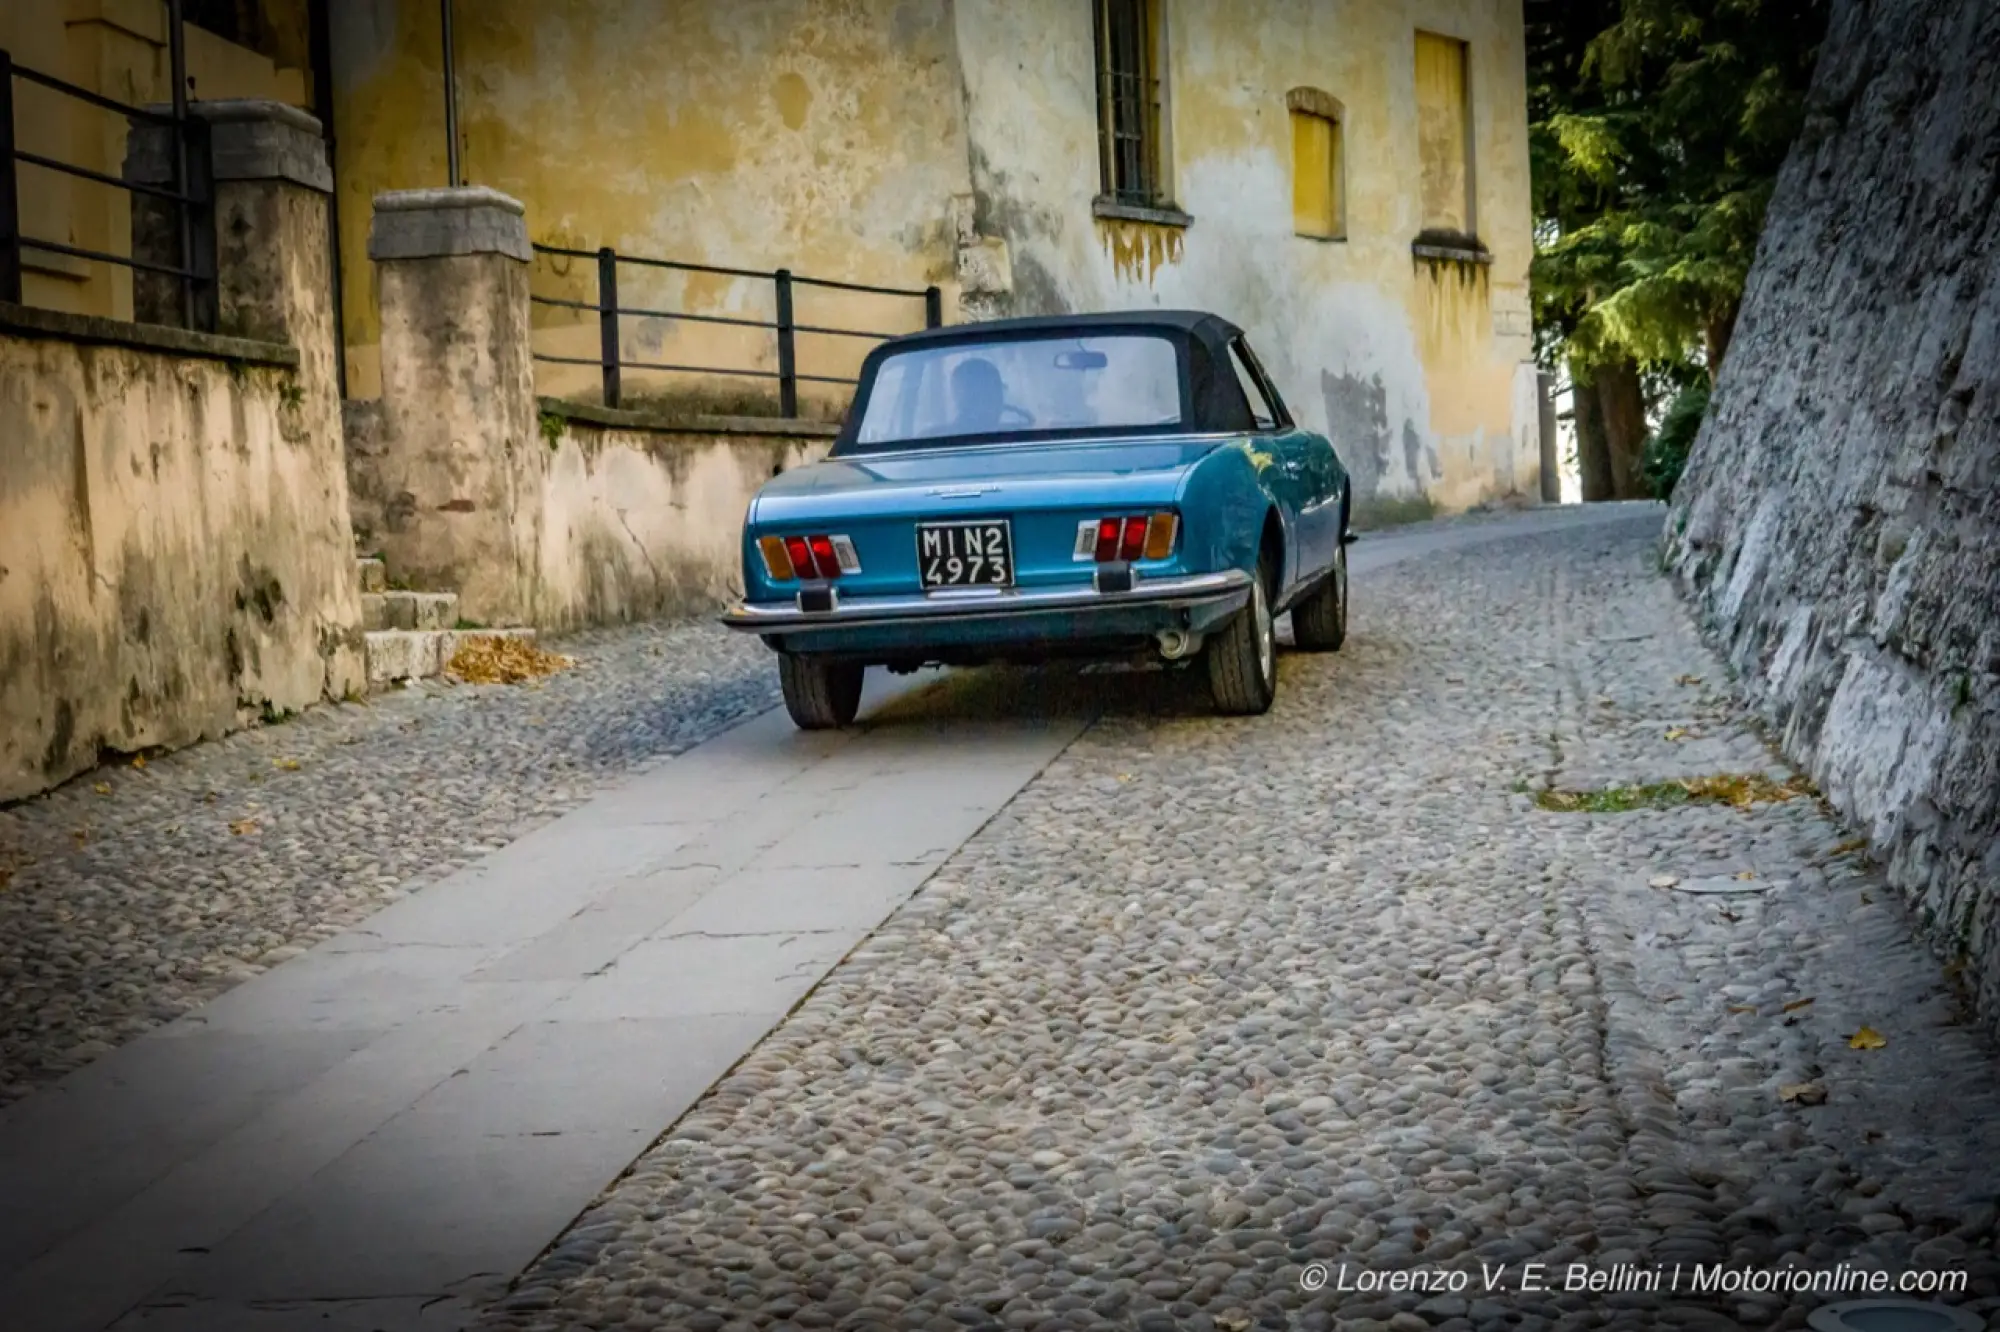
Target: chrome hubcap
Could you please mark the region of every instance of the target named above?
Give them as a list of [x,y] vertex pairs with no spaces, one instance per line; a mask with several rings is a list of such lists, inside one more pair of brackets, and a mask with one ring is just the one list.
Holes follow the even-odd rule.
[[1267,683],[1273,678],[1275,645],[1273,622],[1262,586],[1259,582],[1253,585],[1253,602],[1255,623],[1258,639],[1259,666],[1261,678]]

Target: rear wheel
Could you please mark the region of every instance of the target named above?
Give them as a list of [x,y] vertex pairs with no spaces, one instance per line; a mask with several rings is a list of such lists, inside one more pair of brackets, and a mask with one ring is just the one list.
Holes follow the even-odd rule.
[[787,710],[797,726],[805,730],[833,729],[850,724],[857,715],[866,668],[860,664],[835,661],[813,656],[781,652],[779,658],[781,687]]
[[1300,649],[1312,651],[1338,650],[1344,643],[1347,617],[1348,585],[1346,548],[1344,544],[1339,548],[1333,568],[1311,592],[1291,609],[1294,639]]
[[1211,696],[1218,711],[1232,715],[1260,715],[1269,709],[1276,693],[1276,629],[1267,587],[1271,572],[1266,561],[1260,558],[1247,606],[1219,632],[1210,637],[1203,651],[1209,675]]

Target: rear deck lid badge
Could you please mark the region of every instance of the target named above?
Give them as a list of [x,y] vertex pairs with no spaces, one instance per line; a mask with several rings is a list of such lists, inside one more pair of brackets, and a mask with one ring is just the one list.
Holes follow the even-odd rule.
[[947,498],[975,498],[983,494],[997,492],[1002,488],[998,485],[975,485],[973,486],[952,486],[932,488],[926,492],[930,497]]

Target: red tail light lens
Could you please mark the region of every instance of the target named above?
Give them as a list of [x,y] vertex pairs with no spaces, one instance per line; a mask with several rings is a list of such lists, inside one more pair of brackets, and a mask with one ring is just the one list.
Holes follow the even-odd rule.
[[1118,557],[1121,561],[1129,562],[1136,561],[1140,556],[1144,548],[1148,520],[1144,517],[1128,517],[1124,522]]
[[797,577],[811,577],[814,569],[813,554],[805,538],[794,536],[784,538],[784,547]]
[[825,535],[813,535],[807,539],[819,577],[830,580],[837,578],[840,572],[839,562],[830,537]]
[[1117,558],[1121,527],[1119,520],[1112,518],[1103,518],[1098,524],[1094,555],[1094,559],[1100,563],[1109,562]]

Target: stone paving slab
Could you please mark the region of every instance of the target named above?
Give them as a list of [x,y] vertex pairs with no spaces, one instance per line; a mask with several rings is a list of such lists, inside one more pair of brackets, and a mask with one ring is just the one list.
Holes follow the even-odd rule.
[[[1083,719],[1031,719],[958,731],[907,705],[923,684],[872,682],[868,723],[838,736],[801,735],[772,713],[628,782],[602,805],[550,822],[0,1115],[10,1206],[0,1298],[9,1331],[165,1325],[180,1317],[257,1326],[309,1325],[336,1307],[344,1319],[431,1318],[397,1300],[463,1301],[496,1292],[936,867],[1081,730]],[[64,1189],[61,1169],[90,1161],[82,1190]],[[933,770],[965,779],[940,785],[910,779]]]

